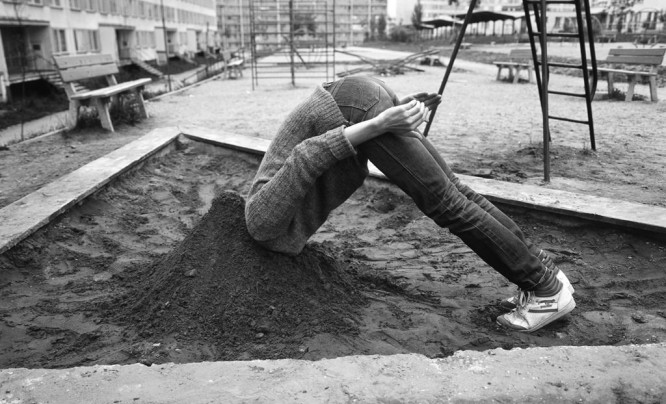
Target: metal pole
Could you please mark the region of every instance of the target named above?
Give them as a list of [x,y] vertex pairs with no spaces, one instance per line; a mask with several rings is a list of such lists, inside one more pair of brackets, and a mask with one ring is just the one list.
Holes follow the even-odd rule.
[[368,41],[372,40],[371,39],[372,33],[371,24],[372,14],[371,10],[372,0],[368,0],[368,22],[367,20],[368,28]]
[[[547,4],[546,0],[541,0],[541,16],[540,14],[541,24],[540,32],[541,52],[542,88],[542,106],[543,136],[544,171],[544,182],[550,182],[550,157],[549,148],[550,144],[549,123],[548,92],[548,83],[549,79],[547,49],[547,21],[546,10]],[[582,61],[584,68],[587,62],[584,60]]]
[[242,0],[238,0],[239,10],[239,15],[240,35],[240,39],[241,47],[243,50],[243,55],[242,55],[244,58],[244,32],[243,13]]
[[[442,95],[451,72],[465,33],[467,25],[468,25],[476,5],[477,0],[471,0],[470,2],[468,11],[457,38],[456,43],[451,56],[443,79],[437,94]],[[424,136],[427,137],[432,122],[437,109],[436,105],[432,110],[428,121],[424,130]]]
[[170,93],[172,90],[171,78],[169,64],[169,55],[168,48],[167,33],[165,21],[165,16],[164,9],[163,0],[160,0],[161,11],[162,17],[162,22],[163,34],[165,50],[166,68],[167,73],[168,87]]
[[353,0],[350,0],[349,13],[349,46],[353,46]]
[[281,34],[280,14],[280,0],[277,0],[276,3],[276,11],[277,31],[277,41],[280,42],[282,37]]
[[[337,14],[335,11],[335,0],[333,0],[333,77],[335,77],[335,47],[337,46],[336,42],[337,36],[337,29],[335,23],[335,14]],[[325,42],[328,43],[328,40]],[[328,76],[326,79],[328,80]]]
[[294,19],[293,4],[293,0],[289,0],[289,18],[290,22],[289,26],[289,30],[290,38],[289,36],[290,46],[290,61],[291,71],[292,85],[295,86],[295,78],[294,55]]

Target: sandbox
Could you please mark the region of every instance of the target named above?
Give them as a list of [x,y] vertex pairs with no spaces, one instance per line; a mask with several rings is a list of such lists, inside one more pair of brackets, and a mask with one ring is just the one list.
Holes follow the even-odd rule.
[[[662,211],[601,200],[590,211],[606,211],[604,216],[569,207],[590,202],[565,201],[566,194],[513,193],[514,200],[493,193],[492,182],[475,183],[513,217],[536,244],[551,251],[576,288],[577,310],[570,316],[533,334],[512,333],[496,325],[493,319],[502,312],[497,303],[515,290],[457,239],[427,220],[401,192],[380,178],[371,179],[350,200],[332,214],[301,261],[283,261],[278,268],[286,271],[291,266],[314,271],[297,273],[295,278],[262,276],[279,258],[268,255],[255,262],[218,260],[242,250],[250,242],[241,238],[242,198],[260,161],[264,141],[192,129],[183,134],[167,127],[81,169],[67,181],[56,184],[59,201],[47,187],[7,208],[30,213],[27,219],[6,221],[13,230],[1,236],[0,285],[3,297],[0,308],[0,369],[0,378],[9,377],[10,368],[70,368],[75,366],[185,363],[288,359],[315,361],[359,355],[418,354],[435,361],[461,351],[493,352],[518,348],[603,346],[602,352],[638,344],[663,352],[660,342],[666,340],[666,275],[662,270],[666,257],[666,242],[661,232]],[[220,235],[239,243],[235,250],[223,251],[229,239],[218,239],[216,262],[205,247],[215,227],[193,237],[211,206],[218,208]],[[191,254],[184,262],[205,261],[198,268],[178,267],[178,258]],[[178,287],[181,282],[199,286],[166,296],[163,291]],[[212,281],[205,269],[214,266],[225,275]],[[633,221],[620,211],[628,210],[635,216],[649,219]],[[216,300],[215,290],[236,299]],[[244,309],[224,318],[242,300]],[[664,397],[659,389],[645,397]],[[253,294],[252,307],[241,299]],[[167,270],[175,275],[164,279]]]

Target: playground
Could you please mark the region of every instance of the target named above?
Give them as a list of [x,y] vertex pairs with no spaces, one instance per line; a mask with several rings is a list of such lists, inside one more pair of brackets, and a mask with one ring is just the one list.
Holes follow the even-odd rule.
[[[622,376],[623,384],[610,383],[618,377],[612,369],[630,368],[639,357],[646,368],[662,354],[666,337],[663,264],[666,259],[666,243],[662,234],[506,204],[501,205],[527,232],[529,238],[553,253],[558,264],[571,278],[579,305],[573,314],[534,334],[510,333],[495,324],[499,301],[515,290],[457,239],[429,222],[397,188],[375,177],[329,218],[300,262],[257,254],[242,232],[241,202],[230,195],[244,195],[261,157],[258,153],[226,148],[196,138],[181,137],[167,149],[122,175],[50,222],[0,257],[0,284],[4,298],[1,310],[1,368],[55,368],[52,372],[136,372],[136,366],[66,370],[77,366],[149,364],[164,374],[185,369],[168,363],[271,360],[246,364],[268,370],[277,363],[283,372],[301,362],[281,362],[274,359],[312,360],[330,373],[357,364],[360,369],[373,367],[362,359],[364,355],[405,355],[403,372],[422,372],[434,363],[444,367],[460,362],[464,371],[486,372],[484,380],[495,381],[520,354],[580,371],[575,363],[565,365],[567,349],[601,349],[612,367],[595,361],[593,374],[599,381],[585,380],[586,386],[559,372],[539,397],[563,397],[561,400],[634,397],[637,390],[644,401],[663,399],[664,392],[639,372]],[[542,183],[541,112],[535,85],[495,81],[495,67],[459,59],[428,136],[455,170],[467,178],[491,179],[498,188],[519,184],[664,208],[666,142],[661,129],[666,125],[664,102],[603,100],[594,101],[597,151],[591,151],[586,127],[572,124],[553,124],[551,183]],[[172,128],[175,133],[235,134],[257,143],[270,140],[288,111],[311,92],[320,79],[259,81],[253,91],[247,77],[233,80],[213,79],[147,103],[150,118],[134,126],[121,126],[114,135],[93,129],[33,139],[2,151],[0,178],[2,207],[16,202],[47,184],[161,128]],[[425,71],[382,77],[399,95],[436,89],[445,68],[436,66],[418,66]],[[207,273],[205,264],[192,274],[181,273],[178,262],[205,262],[221,244],[241,253],[215,257],[215,269],[225,276]],[[561,114],[578,114],[585,102],[552,100],[552,109],[560,108]],[[236,321],[225,318],[227,333],[208,327],[225,314],[215,309],[224,306]],[[468,398],[480,400],[509,392],[490,385],[486,397],[470,388]],[[2,376],[12,384],[29,377],[29,370]],[[221,299],[224,296],[265,296],[243,301],[243,306]],[[199,225],[210,222],[229,230],[214,241],[215,231]],[[499,356],[506,359],[495,368],[476,355]],[[384,397],[420,399],[388,388],[382,393]],[[319,390],[304,387],[302,402],[319,397]],[[395,57],[406,55],[381,49],[366,51],[371,57],[387,54]],[[563,86],[575,88],[575,77],[554,77]],[[359,392],[369,386],[352,384],[359,399],[372,397]],[[160,295],[155,285],[170,285],[169,295]],[[256,271],[274,262],[276,273]],[[354,368],[344,377],[361,378],[362,372]],[[387,371],[398,367],[377,356]],[[345,365],[323,360],[351,358]],[[65,373],[42,373],[43,381]],[[294,271],[294,278],[278,276],[280,271]],[[147,391],[135,390],[134,397],[148,397]],[[581,363],[596,356],[580,353]],[[147,387],[156,376],[144,375]],[[258,255],[255,263],[241,257]]]

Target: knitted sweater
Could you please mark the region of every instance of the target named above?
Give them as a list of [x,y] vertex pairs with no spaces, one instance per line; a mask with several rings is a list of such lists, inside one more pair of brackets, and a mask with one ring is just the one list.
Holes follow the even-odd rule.
[[347,123],[331,94],[319,85],[310,97],[297,106],[287,117],[269,147],[256,174],[247,198],[245,212],[247,227],[251,236],[268,249],[289,254],[299,254],[308,240],[326,220],[330,212],[341,204],[361,185],[368,174],[367,161],[359,156],[354,148],[342,133]]

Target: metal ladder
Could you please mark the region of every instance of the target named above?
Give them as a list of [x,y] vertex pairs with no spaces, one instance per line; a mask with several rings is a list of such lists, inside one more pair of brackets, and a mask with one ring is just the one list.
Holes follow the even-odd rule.
[[[589,0],[522,0],[535,69],[543,120],[544,182],[550,182],[550,162],[549,143],[551,139],[550,134],[550,119],[589,125],[591,150],[596,150],[592,109],[591,104],[597,87],[598,75]],[[557,4],[571,5],[575,7],[577,25],[575,33],[548,33],[546,28],[547,16],[547,6]],[[550,115],[549,108],[549,94],[585,98],[587,110],[587,120],[575,119]],[[582,70],[584,85],[584,93],[575,93],[549,89],[549,67],[558,67]],[[548,38],[578,38],[581,58],[580,64],[572,63],[559,63],[548,61]],[[589,44],[590,66],[587,65],[587,55],[585,39],[585,29],[586,27]],[[532,11],[536,27],[534,27],[530,15]],[[540,57],[537,51],[537,39],[541,51]],[[585,14],[585,24],[583,20],[583,14]]]

